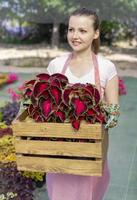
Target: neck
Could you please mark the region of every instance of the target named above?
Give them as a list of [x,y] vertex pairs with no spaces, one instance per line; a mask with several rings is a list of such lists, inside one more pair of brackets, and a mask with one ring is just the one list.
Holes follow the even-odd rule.
[[86,59],[91,59],[91,57],[92,53],[93,53],[91,49],[89,51],[89,49],[85,51],[78,51],[80,52],[73,51],[73,58],[76,60],[83,60],[84,61]]

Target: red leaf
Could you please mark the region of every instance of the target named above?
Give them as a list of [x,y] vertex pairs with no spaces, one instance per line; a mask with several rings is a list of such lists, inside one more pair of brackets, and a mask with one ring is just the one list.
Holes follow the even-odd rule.
[[105,120],[105,115],[100,113],[100,114],[96,116],[96,121],[100,122],[101,123],[105,123],[106,119]]
[[39,96],[43,91],[49,88],[49,84],[46,82],[37,82],[34,87],[33,92],[33,94],[35,98]]
[[28,113],[31,117],[32,116],[35,110],[35,108],[31,103],[28,108]]
[[59,110],[64,111],[68,108],[67,107],[62,101],[58,107]]
[[96,114],[95,110],[91,108],[91,109],[88,110],[86,114],[89,116],[94,116]]
[[85,84],[77,83],[73,84],[72,87],[74,89],[78,89],[79,88],[80,89],[85,88]]
[[61,111],[57,111],[56,113],[55,111],[55,116],[59,118],[61,121],[62,122],[66,121],[65,120],[65,113]]
[[85,86],[85,90],[86,90],[90,93],[91,97],[93,96],[95,91],[95,87],[92,85],[87,83]]
[[29,88],[27,88],[24,94],[25,97],[30,97],[32,93],[32,90]]
[[98,104],[100,100],[100,94],[98,90],[96,89],[95,88],[94,95],[96,104]]
[[59,104],[61,101],[62,94],[61,90],[60,90],[56,87],[52,86],[50,89],[50,92],[56,103],[57,104]]
[[58,73],[53,74],[51,75],[51,79],[54,78],[54,79],[58,79],[63,87],[67,85],[68,83],[68,79],[65,75]]
[[93,108],[96,114],[97,115],[101,113],[101,110],[99,104],[95,106],[93,107],[95,108]]
[[72,122],[71,120],[72,127],[77,130],[79,130],[80,124],[80,120],[73,120]]
[[44,122],[44,120],[40,114],[36,119],[35,121],[38,122]]
[[31,80],[29,81],[24,83],[24,85],[28,87],[29,86],[31,85],[32,87],[36,81],[37,80]]
[[50,75],[45,73],[40,73],[42,74],[38,74],[36,77],[40,78],[38,79],[41,80],[48,81],[50,77]]
[[47,100],[43,99],[45,98],[40,98],[39,103],[39,104],[41,111],[46,119],[48,118],[52,110],[52,105],[50,100],[49,99]]
[[84,104],[85,103],[80,100],[81,99],[75,98],[74,98],[72,99],[72,103],[74,106],[74,111],[76,116],[78,117],[85,112],[86,112],[87,108],[88,107]]
[[45,98],[43,99],[47,99],[51,98],[51,97],[48,90],[44,90],[39,96],[40,98],[43,97]]
[[68,107],[69,103],[69,96],[72,90],[71,88],[68,88],[64,90],[63,95],[63,100],[64,102]]
[[34,113],[32,114],[32,118],[36,120],[37,120],[40,115],[38,111],[35,109]]
[[37,106],[37,100],[33,97],[35,96],[31,95],[31,101],[33,105],[33,106]]
[[95,123],[94,120],[95,122],[94,117],[90,116],[87,116],[86,119],[87,122],[92,124]]
[[57,79],[50,79],[50,84],[51,86],[55,86],[61,89],[61,85],[59,80]]

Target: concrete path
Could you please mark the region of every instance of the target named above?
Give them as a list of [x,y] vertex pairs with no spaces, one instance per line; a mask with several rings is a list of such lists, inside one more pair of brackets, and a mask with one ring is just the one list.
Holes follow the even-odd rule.
[[[34,67],[36,68],[30,67],[31,68],[26,68],[11,66],[0,66],[0,72],[5,73],[13,72],[20,73],[32,74],[33,73],[42,73],[42,72],[44,73],[46,69],[47,68],[40,68],[40,67],[38,68]],[[118,75],[122,77],[124,76],[137,77],[137,69],[132,69],[128,68],[124,69],[121,69],[117,67]]]
[[[43,66],[47,66],[50,60],[57,56],[63,55],[64,53],[68,52],[67,50],[63,49],[52,49],[49,47],[43,44],[29,45],[1,45],[0,43],[0,72],[6,72],[27,73],[38,73],[45,72],[45,67],[40,67]],[[100,49],[100,54],[104,55],[107,58],[113,61],[115,64],[117,68],[119,76],[126,76],[137,77],[137,48],[127,45],[129,44],[123,43],[125,44],[121,46],[111,47],[102,46]],[[21,67],[21,63],[26,59],[26,61],[29,57],[33,62],[28,66],[32,65],[33,66],[35,62],[35,67]],[[38,59],[37,62],[33,61],[33,58],[34,59]],[[46,61],[46,64],[41,64]],[[43,59],[42,63],[39,62]],[[13,65],[12,63],[13,63],[17,63]],[[15,61],[16,58],[16,62]]]

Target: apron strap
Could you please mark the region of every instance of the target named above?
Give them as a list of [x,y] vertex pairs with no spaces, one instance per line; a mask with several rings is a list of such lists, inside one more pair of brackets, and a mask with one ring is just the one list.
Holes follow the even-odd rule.
[[[100,80],[99,67],[97,57],[94,53],[92,53],[93,65],[94,65],[95,79],[95,84],[97,88],[98,89],[101,96],[102,96],[102,93]],[[61,72],[63,74],[65,74],[66,71],[70,61],[71,61],[73,54],[71,53],[68,57],[65,63]]]
[[72,52],[68,57],[65,63],[61,72],[61,74],[65,74],[66,71],[70,61],[71,61],[71,60],[73,56]]
[[98,90],[99,90],[100,95],[102,96],[102,93],[100,80],[99,67],[97,57],[94,53],[92,53],[93,65],[94,65],[95,75],[95,85],[96,85]]

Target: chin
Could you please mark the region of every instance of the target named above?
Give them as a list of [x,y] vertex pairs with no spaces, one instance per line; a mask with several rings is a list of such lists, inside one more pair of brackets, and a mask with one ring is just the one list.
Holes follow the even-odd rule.
[[77,52],[81,52],[86,50],[90,47],[78,46],[74,46],[73,44],[69,44],[73,51]]
[[71,49],[72,47],[73,51],[80,52],[84,50],[84,48],[78,47],[71,45]]

